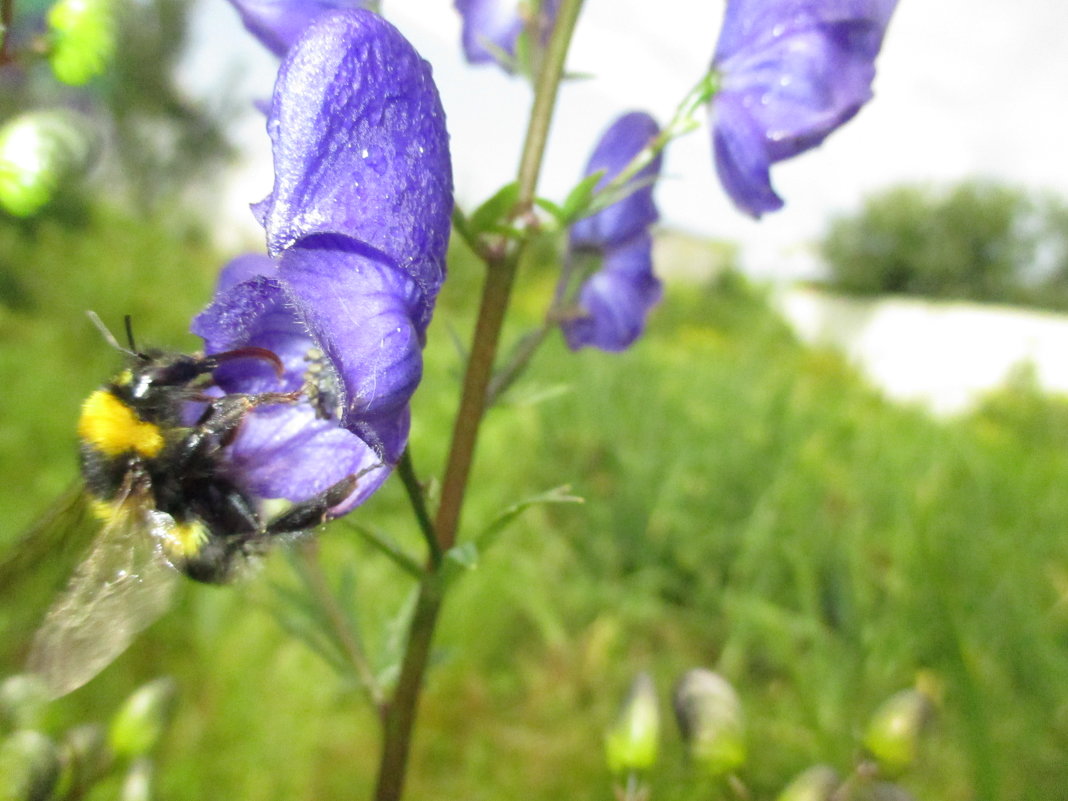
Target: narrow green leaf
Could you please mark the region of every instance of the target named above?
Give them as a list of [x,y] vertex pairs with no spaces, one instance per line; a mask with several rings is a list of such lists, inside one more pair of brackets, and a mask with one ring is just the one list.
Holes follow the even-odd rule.
[[561,221],[565,224],[569,224],[580,218],[586,214],[596,187],[606,172],[601,170],[583,179],[570,192],[561,207]]
[[392,560],[399,567],[417,579],[422,577],[424,570],[419,561],[385,533],[347,519],[346,524],[350,527],[366,541]]
[[489,549],[497,540],[503,531],[524,512],[533,506],[548,504],[577,503],[584,503],[584,499],[578,496],[570,495],[570,485],[563,485],[526,499],[506,508],[477,535],[473,541],[477,546],[479,551],[483,553]]

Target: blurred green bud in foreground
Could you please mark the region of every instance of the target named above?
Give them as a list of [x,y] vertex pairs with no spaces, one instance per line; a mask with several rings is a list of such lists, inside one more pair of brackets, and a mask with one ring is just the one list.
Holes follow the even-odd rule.
[[673,698],[677,721],[692,761],[698,767],[712,776],[723,776],[731,773],[743,765],[746,759],[745,723],[740,701],[731,684],[718,674],[703,668],[696,668],[685,673],[677,683]]
[[63,83],[74,86],[80,86],[104,72],[113,60],[116,48],[117,26],[116,0],[59,0],[48,12],[47,21],[51,36],[51,47],[49,58],[55,78]]
[[16,217],[30,217],[54,198],[66,182],[79,176],[87,170],[97,150],[98,140],[91,123],[85,116],[65,109],[53,109],[27,112],[9,120],[0,129],[0,207]]
[[116,713],[110,724],[108,742],[116,756],[125,759],[132,759],[145,755],[158,743],[170,720],[177,691],[176,685],[172,679],[164,677],[145,684],[131,694]]
[[146,757],[141,757],[134,761],[130,767],[124,779],[119,801],[152,801],[152,789],[153,767],[152,761]]
[[636,676],[622,705],[616,721],[606,734],[605,742],[607,763],[612,773],[616,775],[647,771],[654,765],[658,754],[660,721],[654,682],[647,673],[641,673]]
[[863,742],[864,747],[876,762],[884,776],[896,777],[914,765],[918,757],[923,734],[933,714],[933,705],[929,697],[919,690],[909,689],[897,693],[885,701],[874,713],[864,733]]
[[52,795],[60,774],[60,760],[58,750],[53,742],[42,733],[31,730],[20,730],[6,738],[0,745],[0,801],[47,801]]
[[814,765],[803,771],[776,797],[776,801],[830,801],[841,782],[838,772],[832,767],[825,765]]
[[40,678],[32,674],[19,674],[4,679],[0,686],[0,732],[9,732],[18,729],[34,729],[41,725],[44,712],[50,698],[49,690]]
[[100,724],[83,724],[68,730],[61,743],[62,761],[62,771],[56,795],[61,798],[81,798],[95,782],[107,774],[113,761],[113,756],[106,743],[106,732]]

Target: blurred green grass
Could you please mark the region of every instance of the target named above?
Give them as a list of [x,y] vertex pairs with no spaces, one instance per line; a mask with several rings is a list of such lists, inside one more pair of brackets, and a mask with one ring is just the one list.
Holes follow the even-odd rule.
[[[849,768],[866,718],[885,697],[923,676],[942,691],[942,713],[924,764],[904,781],[920,798],[1058,798],[1068,778],[1068,495],[1068,405],[1022,383],[997,393],[974,415],[947,423],[884,401],[834,354],[799,346],[754,288],[730,272],[706,285],[671,286],[646,338],[627,354],[570,353],[554,338],[485,424],[465,519],[469,531],[511,502],[566,483],[587,503],[533,509],[456,585],[437,636],[438,657],[424,698],[409,783],[409,798],[607,798],[610,794],[601,737],[635,671],[649,670],[665,702],[673,679],[695,664],[718,668],[738,687],[750,719],[751,763],[744,774],[756,798],[770,798],[793,774],[817,760]],[[377,723],[357,694],[272,620],[270,582],[291,582],[285,558],[275,555],[260,578],[226,590],[186,585],[178,607],[92,684],[53,705],[56,727],[111,710],[136,683],[164,672],[176,676],[183,693],[178,718],[161,751],[160,798],[325,799],[368,796],[377,757]],[[206,301],[220,260],[197,231],[100,211],[0,227],[1,395],[0,546],[10,548],[22,529],[74,478],[73,427],[79,401],[116,368],[119,360],[83,316],[92,307],[116,330],[129,312],[140,342],[189,349],[188,320]],[[443,463],[462,365],[455,343],[469,337],[479,271],[458,253],[428,340],[426,376],[414,402],[412,449],[421,474],[437,475]],[[384,643],[409,587],[385,561],[339,524],[320,537],[329,565],[356,564],[360,621],[369,643]],[[400,489],[392,482],[356,515],[415,548],[419,544]],[[2,619],[19,627],[4,640],[5,671],[17,671],[41,596],[4,594]],[[654,799],[709,797],[686,777],[676,736],[667,731]],[[515,301],[511,339],[532,323],[551,286],[544,266],[529,265]]]

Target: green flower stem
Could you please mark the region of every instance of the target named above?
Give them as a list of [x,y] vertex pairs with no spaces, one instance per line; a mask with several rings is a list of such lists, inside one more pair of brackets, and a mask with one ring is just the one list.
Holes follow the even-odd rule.
[[[455,544],[478,431],[486,408],[487,388],[491,379],[503,322],[523,248],[523,244],[487,261],[487,273],[442,488],[442,493],[434,528],[439,550],[442,554]],[[398,801],[402,794],[414,722],[436,623],[441,609],[442,595],[438,566],[432,563],[421,583],[397,687],[385,714],[382,751],[375,795],[376,801]],[[534,101],[518,174],[519,192],[513,220],[527,216],[532,208],[559,84],[563,76],[566,56],[583,0],[563,0],[541,73],[536,84]]]
[[13,19],[13,10],[14,0],[0,0],[0,66],[13,60],[8,48],[8,42],[9,38],[7,34],[11,27]]

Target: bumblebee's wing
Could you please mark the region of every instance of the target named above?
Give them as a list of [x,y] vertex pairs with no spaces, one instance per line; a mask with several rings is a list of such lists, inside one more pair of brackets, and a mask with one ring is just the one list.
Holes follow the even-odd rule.
[[159,552],[159,540],[174,523],[169,516],[153,511],[148,501],[148,488],[129,490],[121,507],[100,533],[85,560],[76,570],[67,588],[53,605],[36,635],[31,650],[28,669],[42,677],[57,698],[85,684],[124,651],[136,635],[163,614],[169,606],[177,575]]

